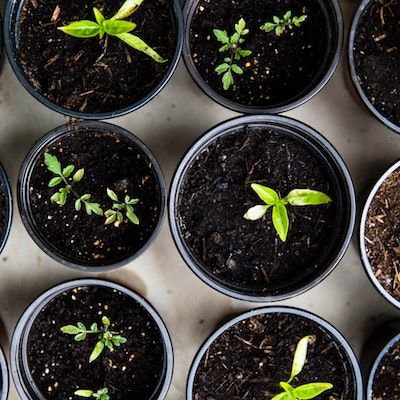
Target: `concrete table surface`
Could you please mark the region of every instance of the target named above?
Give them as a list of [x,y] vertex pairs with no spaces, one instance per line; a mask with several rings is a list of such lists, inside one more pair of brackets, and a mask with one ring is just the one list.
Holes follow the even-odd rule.
[[[146,297],[160,313],[172,336],[175,354],[175,372],[167,400],[184,400],[186,379],[191,362],[199,346],[223,318],[257,306],[223,296],[205,285],[186,266],[175,248],[166,219],[161,233],[149,251],[124,269],[97,275],[103,278],[110,278],[133,288]],[[346,162],[351,172],[359,194],[365,192],[388,164],[400,156],[400,136],[386,129],[369,114],[350,93],[346,80],[346,61],[344,52],[340,66],[327,86],[310,102],[286,114],[312,126],[328,138],[335,146]],[[196,87],[181,62],[173,78],[157,98],[138,111],[124,117],[110,121],[135,133],[152,149],[161,162],[168,183],[177,164],[185,150],[203,132],[217,123],[237,115],[212,102]],[[336,270],[320,285],[299,297],[281,303],[306,309],[328,320],[342,332],[359,355],[366,339],[377,326],[400,315],[397,311],[380,297],[367,279],[360,261],[354,235],[353,242]],[[40,250],[29,236],[22,224],[14,198],[15,211],[10,237],[0,260],[0,315],[10,336],[19,317],[29,303],[39,294],[51,286],[68,279],[89,276],[59,265]],[[47,109],[31,97],[21,86],[5,60],[0,80],[0,159],[7,170],[15,197],[18,172],[25,155],[37,139],[50,130],[66,122],[64,117]],[[341,5],[348,28],[357,1],[342,0]],[[9,400],[19,399],[16,392],[11,388]]]

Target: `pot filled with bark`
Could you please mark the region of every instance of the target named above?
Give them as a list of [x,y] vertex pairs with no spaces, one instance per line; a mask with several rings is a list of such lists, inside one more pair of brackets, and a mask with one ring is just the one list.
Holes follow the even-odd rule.
[[250,398],[256,400],[270,399],[275,400],[294,400],[309,399],[328,400],[332,399],[363,400],[363,385],[360,369],[356,358],[350,346],[341,334],[331,325],[313,314],[297,309],[285,307],[267,307],[253,310],[240,315],[225,324],[213,333],[204,343],[194,359],[188,379],[186,400],[201,400],[212,399],[217,400]]
[[309,100],[327,83],[337,66],[341,53],[343,41],[343,21],[339,5],[336,0],[318,1],[304,0],[300,1],[288,0],[281,1],[263,0],[240,2],[229,0],[220,0],[212,2],[205,0],[187,0],[184,8],[185,26],[185,37],[183,54],[186,65],[194,80],[208,96],[222,105],[238,112],[256,114],[284,112]]
[[190,148],[177,168],[171,187],[169,203],[169,217],[171,229],[177,248],[188,265],[196,275],[213,288],[223,293],[242,300],[263,302],[280,300],[300,294],[319,283],[335,268],[347,248],[353,232],[355,217],[355,194],[351,178],[345,164],[331,144],[313,129],[293,119],[277,116],[247,116],[225,122],[209,130]]
[[400,10],[400,2],[396,0],[362,0],[354,16],[349,38],[348,51],[348,63],[353,84],[361,100],[374,116],[389,128],[400,133],[400,114],[398,106],[398,96],[400,92],[400,75],[399,70],[400,58],[398,22],[397,15]]
[[11,190],[10,184],[4,167],[0,163],[0,253],[2,252],[6,244],[11,229],[13,209],[12,195]]
[[0,349],[0,400],[6,400],[8,395],[9,380],[8,375],[8,369],[6,360],[3,352],[1,348]]
[[100,122],[82,122],[74,125],[64,125],[52,131],[39,140],[28,154],[21,168],[18,185],[18,198],[21,215],[26,228],[37,244],[49,255],[64,265],[93,272],[117,268],[135,259],[149,247],[159,232],[164,214],[165,196],[165,184],[160,166],[148,148],[135,136],[129,132],[114,125]]
[[11,346],[11,361],[13,378],[21,399],[26,400],[96,398],[102,400],[124,400],[135,398],[147,400],[165,399],[172,377],[173,357],[171,341],[165,326],[158,314],[147,301],[131,290],[108,281],[92,279],[86,279],[63,283],[49,290],[37,298],[26,310],[19,321],[13,335]]
[[8,0],[4,24],[6,49],[11,65],[21,83],[34,97],[53,110],[76,118],[101,119],[116,117],[138,109],[159,93],[171,77],[179,60],[183,39],[182,13],[179,0],[133,0],[105,1],[93,0],[83,3],[78,3],[68,0]]
[[400,261],[400,161],[397,161],[384,173],[374,186],[369,195],[365,203],[360,223],[359,241],[361,257],[363,264],[368,276],[375,287],[382,296],[396,307],[400,309],[400,277],[399,273]]

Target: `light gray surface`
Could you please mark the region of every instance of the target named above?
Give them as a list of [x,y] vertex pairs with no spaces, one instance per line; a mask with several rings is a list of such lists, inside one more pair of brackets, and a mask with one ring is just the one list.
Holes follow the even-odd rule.
[[[157,308],[171,332],[175,353],[175,373],[168,400],[184,400],[185,381],[191,361],[201,343],[220,320],[229,315],[249,309],[254,305],[230,299],[205,286],[190,272],[177,253],[165,221],[161,234],[151,249],[142,257],[127,267],[111,273],[101,274],[103,278],[112,278],[139,291]],[[371,117],[351,95],[345,82],[345,57],[328,86],[310,102],[286,114],[311,125],[332,141],[345,160],[352,173],[358,192],[365,192],[387,164],[400,156],[400,137],[386,129]],[[160,160],[169,184],[175,165],[187,147],[205,130],[217,123],[235,115],[210,101],[192,82],[182,63],[162,94],[138,112],[111,121],[137,134],[155,153]],[[379,296],[368,280],[362,268],[354,241],[336,271],[316,288],[293,300],[279,303],[293,305],[316,313],[334,324],[347,338],[358,354],[364,341],[376,326],[386,320],[396,318],[400,314]],[[72,278],[86,276],[59,265],[39,250],[22,226],[19,214],[16,209],[9,241],[0,259],[0,314],[10,335],[19,316],[31,300],[53,284]],[[6,61],[0,79],[0,158],[8,172],[15,195],[18,170],[27,152],[37,139],[51,129],[65,122],[63,117],[45,108],[28,95],[15,78]],[[352,1],[342,0],[341,4],[348,24],[355,6]],[[10,400],[19,399],[15,393],[11,391]]]

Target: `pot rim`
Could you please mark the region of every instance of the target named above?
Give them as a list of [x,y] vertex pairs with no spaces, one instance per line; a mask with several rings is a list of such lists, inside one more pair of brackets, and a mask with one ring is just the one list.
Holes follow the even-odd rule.
[[113,270],[124,266],[133,261],[140,256],[153,244],[159,233],[162,227],[165,213],[166,191],[166,186],[164,176],[161,167],[159,163],[149,148],[135,135],[129,131],[116,125],[100,121],[79,121],[79,128],[88,129],[96,129],[111,132],[132,142],[150,161],[153,164],[156,177],[159,185],[160,195],[160,213],[152,234],[142,248],[132,255],[118,262],[104,264],[97,266],[89,266],[84,263],[69,260],[53,248],[47,245],[35,223],[29,205],[29,191],[28,184],[36,161],[38,156],[43,149],[51,143],[73,130],[67,123],[52,130],[40,138],[32,147],[25,158],[20,169],[18,180],[18,194],[17,198],[22,221],[29,234],[38,246],[48,255],[63,265],[78,270],[88,272],[101,272]]
[[222,333],[236,324],[246,319],[263,314],[268,314],[285,313],[299,316],[312,321],[320,325],[325,330],[341,345],[348,356],[348,360],[352,368],[354,375],[354,380],[356,400],[363,400],[363,384],[361,372],[359,364],[354,352],[345,337],[332,325],[324,319],[313,313],[298,308],[286,306],[267,306],[250,310],[240,314],[222,325],[211,334],[203,343],[200,347],[191,365],[187,381],[186,392],[186,400],[193,400],[193,386],[198,366],[203,356],[211,345]]
[[1,348],[0,349],[0,371],[1,379],[0,384],[1,382],[0,388],[1,392],[0,393],[0,399],[2,400],[6,400],[8,396],[9,386],[9,377],[7,363],[3,352]]
[[[165,324],[156,310],[148,301],[134,290],[108,280],[93,278],[84,278],[67,281],[56,285],[47,290],[33,300],[23,313],[18,321],[12,336],[10,348],[10,352],[11,374],[18,393],[22,400],[45,400],[34,383],[27,368],[27,359],[22,351],[26,344],[29,331],[37,315],[40,311],[42,307],[61,293],[79,286],[104,286],[104,287],[117,290],[125,294],[142,306],[153,319],[160,331],[160,335],[164,345],[164,352],[165,358],[163,379],[160,379],[160,386],[154,390],[160,390],[157,397],[152,396],[151,400],[163,400],[166,396],[171,385],[174,363],[172,342],[169,333]],[[27,392],[27,386],[29,386],[32,392]],[[24,374],[26,374],[26,380],[31,382],[27,383],[24,379]],[[22,362],[18,361],[21,356]]]
[[[177,249],[185,262],[196,276],[208,285],[221,293],[236,299],[253,302],[274,302],[289,299],[307,291],[323,281],[336,267],[344,255],[350,243],[354,230],[356,215],[356,195],[351,176],[342,158],[330,142],[319,133],[309,126],[292,118],[276,115],[250,115],[230,119],[214,126],[208,130],[190,146],[180,161],[173,176],[169,191],[168,208],[168,216],[171,233]],[[281,294],[264,296],[244,294],[219,283],[203,272],[199,262],[195,260],[181,236],[175,216],[175,206],[178,196],[180,186],[189,164],[202,148],[233,128],[248,124],[274,124],[293,130],[298,129],[302,134],[306,134],[306,141],[311,138],[337,163],[337,169],[342,174],[340,181],[346,188],[346,192],[343,198],[347,197],[347,216],[348,220],[341,246],[336,255],[325,269],[317,276],[306,284]]]
[[0,162],[0,184],[2,185],[4,193],[5,210],[4,227],[2,232],[0,236],[0,254],[2,253],[6,245],[11,230],[13,214],[13,197],[9,180],[6,172],[4,167]]

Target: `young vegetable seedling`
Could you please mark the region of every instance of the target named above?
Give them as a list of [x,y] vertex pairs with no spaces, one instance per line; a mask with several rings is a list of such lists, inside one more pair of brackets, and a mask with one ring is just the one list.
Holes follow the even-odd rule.
[[115,345],[117,347],[127,342],[126,338],[118,334],[113,333],[109,330],[110,324],[110,320],[106,316],[102,316],[102,321],[103,327],[99,328],[96,322],[91,325],[89,331],[82,322],[77,322],[77,326],[71,325],[64,326],[61,328],[61,332],[71,335],[75,335],[74,338],[75,341],[82,341],[86,339],[88,334],[97,334],[99,339],[94,348],[89,358],[89,363],[93,362],[98,358],[105,348],[107,348],[112,351]]
[[49,171],[56,175],[56,176],[49,181],[48,186],[52,188],[57,186],[63,184],[59,190],[51,196],[50,200],[61,206],[66,204],[69,194],[71,193],[76,197],[75,206],[76,211],[80,211],[83,203],[85,207],[85,210],[88,215],[92,215],[92,213],[99,215],[103,215],[103,211],[101,208],[99,203],[90,202],[91,196],[90,194],[85,194],[81,195],[76,192],[73,187],[74,184],[81,181],[84,176],[85,172],[83,168],[78,170],[72,175],[75,169],[75,166],[71,164],[62,169],[60,161],[54,156],[47,152],[44,155],[44,161]]
[[110,400],[110,396],[108,394],[108,388],[104,388],[95,392],[91,390],[78,390],[74,392],[75,395],[81,397],[87,397],[85,398],[93,397],[99,400]]
[[94,15],[96,21],[87,20],[75,21],[66,26],[60,27],[58,29],[69,35],[79,38],[90,38],[98,36],[101,40],[105,34],[116,37],[135,49],[146,54],[159,63],[168,62],[141,39],[137,36],[130,33],[137,27],[136,23],[124,20],[136,12],[144,0],[126,0],[125,2],[117,12],[111,19],[105,19],[104,15],[97,8],[93,8]]
[[287,208],[287,205],[296,206],[311,206],[322,205],[330,203],[332,200],[329,196],[319,191],[307,189],[294,189],[285,197],[282,199],[276,191],[268,187],[258,184],[252,184],[251,187],[265,204],[252,207],[245,213],[244,218],[253,221],[260,219],[267,213],[268,209],[272,207],[272,219],[274,227],[283,243],[286,242],[289,228],[289,220]]
[[332,383],[326,383],[316,382],[302,385],[294,388],[291,383],[296,376],[300,374],[306,362],[308,345],[314,343],[316,339],[315,336],[306,336],[298,342],[294,355],[291,374],[289,380],[285,382],[280,382],[279,386],[285,390],[275,396],[270,400],[300,400],[313,399],[315,398],[324,392],[333,388]]
[[269,32],[274,31],[277,36],[281,36],[288,28],[291,30],[295,27],[300,27],[303,22],[307,19],[307,15],[303,15],[299,17],[293,16],[291,11],[287,11],[281,19],[277,16],[273,16],[273,22],[267,22],[259,28],[265,32]]
[[239,61],[240,59],[251,55],[253,51],[242,49],[241,44],[246,40],[242,37],[249,33],[249,29],[246,29],[246,22],[242,17],[235,26],[235,33],[229,37],[225,29],[224,31],[218,29],[214,29],[213,32],[218,41],[224,45],[219,50],[220,53],[229,52],[229,56],[225,57],[224,62],[216,67],[215,72],[219,75],[223,74],[222,81],[224,90],[228,90],[234,83],[234,79],[233,74],[242,75],[244,71],[235,61]]
[[112,208],[105,211],[106,220],[105,223],[106,225],[114,223],[114,227],[118,228],[120,224],[124,221],[124,217],[122,213],[123,211],[125,214],[127,219],[132,223],[136,225],[139,225],[139,220],[136,214],[135,214],[133,205],[137,204],[139,201],[139,199],[132,199],[127,194],[124,199],[124,202],[120,202],[116,193],[107,187],[107,194],[112,201],[114,202]]

